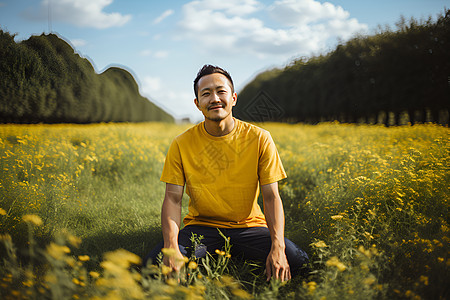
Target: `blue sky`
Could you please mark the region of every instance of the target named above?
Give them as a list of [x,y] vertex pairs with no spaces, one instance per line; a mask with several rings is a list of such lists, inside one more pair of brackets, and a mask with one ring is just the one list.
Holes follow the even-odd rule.
[[237,92],[258,73],[269,68],[284,66],[301,55],[307,57],[332,50],[339,40],[345,41],[356,33],[373,34],[378,25],[394,28],[401,15],[407,18],[425,19],[443,12],[444,7],[450,8],[449,0],[332,0],[328,1],[302,0],[210,0],[181,1],[127,0],[0,0],[0,28],[11,33],[17,33],[16,41],[26,39],[31,35],[52,32],[70,42],[79,54],[89,59],[97,71],[101,72],[109,66],[120,66],[131,71],[139,85],[142,94],[178,118],[189,117],[195,122],[203,118],[193,104],[192,82],[199,68],[206,63],[222,66],[232,74]]

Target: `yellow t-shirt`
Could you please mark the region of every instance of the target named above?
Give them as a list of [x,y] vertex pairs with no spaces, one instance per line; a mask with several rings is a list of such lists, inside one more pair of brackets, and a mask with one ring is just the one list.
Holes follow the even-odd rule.
[[249,123],[234,119],[235,125],[232,131],[224,136],[217,137],[207,134],[203,121],[176,137],[169,148],[161,177],[161,181],[182,186],[186,185],[186,192],[190,198],[189,202],[188,213],[184,219],[184,225],[198,225],[225,228],[262,227],[267,226],[265,218],[257,201],[259,193],[259,186],[275,182],[287,178],[278,153],[269,132]]

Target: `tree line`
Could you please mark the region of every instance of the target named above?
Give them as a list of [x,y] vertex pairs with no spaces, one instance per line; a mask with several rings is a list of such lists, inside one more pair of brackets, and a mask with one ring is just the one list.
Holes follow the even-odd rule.
[[345,43],[341,43],[331,52],[309,58],[300,58],[294,61],[283,69],[272,69],[260,74],[239,92],[239,102],[234,111],[239,118],[256,121],[278,121],[316,123],[324,121],[337,121],[351,123],[383,123],[387,125],[396,125],[404,123],[438,122],[448,124],[450,100],[450,10],[446,9],[434,20],[418,21],[414,19],[407,21],[402,17],[394,30],[379,27],[378,32],[369,36],[356,36]]
[[16,43],[13,35],[0,29],[0,123],[67,123],[121,122],[162,121],[174,122],[174,118],[146,98],[140,95],[137,83],[131,74],[122,68],[114,67],[109,68],[100,74],[96,73],[91,63],[85,58],[80,57],[69,44],[54,34],[32,36],[27,40]]

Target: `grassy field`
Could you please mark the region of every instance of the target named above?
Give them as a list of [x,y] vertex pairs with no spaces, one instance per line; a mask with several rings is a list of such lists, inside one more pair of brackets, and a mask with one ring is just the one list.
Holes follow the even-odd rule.
[[227,249],[203,261],[191,260],[178,280],[171,278],[166,269],[145,268],[139,271],[131,267],[161,239],[159,215],[165,186],[159,180],[166,152],[172,139],[190,126],[155,123],[140,124],[56,125],[0,125],[0,246],[3,260],[0,264],[0,298],[5,299],[171,299],[238,299],[242,298],[339,299],[449,299],[448,283],[450,263],[449,252],[449,168],[450,140],[449,129],[431,124],[387,128],[379,126],[324,124],[314,126],[265,123],[259,126],[271,131],[289,178],[279,183],[286,214],[286,235],[310,254],[312,272],[308,277],[295,279],[285,285],[274,282],[266,284],[258,274],[250,276],[252,265],[238,266],[228,260]]

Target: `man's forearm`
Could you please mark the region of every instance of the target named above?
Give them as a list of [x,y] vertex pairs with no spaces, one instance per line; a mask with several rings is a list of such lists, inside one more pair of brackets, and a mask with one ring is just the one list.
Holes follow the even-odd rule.
[[272,248],[276,248],[280,247],[283,251],[285,247],[284,236],[284,225],[285,220],[283,208],[281,198],[278,191],[278,183],[274,183],[262,186],[262,190],[264,201],[264,212],[266,219],[267,224],[271,235],[272,244]]
[[264,208],[266,219],[267,224],[271,235],[272,244],[272,248],[279,248],[283,250],[285,249],[284,232],[284,221],[285,219],[281,199],[277,194],[272,197],[268,197],[264,202]]
[[166,190],[161,212],[161,222],[162,230],[164,241],[164,247],[169,248],[178,248],[178,234],[180,229],[181,219],[181,203],[183,188],[184,187],[170,184],[166,184]]
[[180,227],[181,221],[181,203],[175,203],[170,200],[165,199],[162,207],[161,218],[162,231],[164,240],[164,247],[169,248],[173,248],[178,247],[178,235]]

